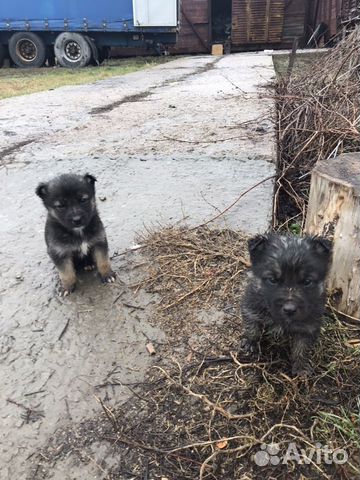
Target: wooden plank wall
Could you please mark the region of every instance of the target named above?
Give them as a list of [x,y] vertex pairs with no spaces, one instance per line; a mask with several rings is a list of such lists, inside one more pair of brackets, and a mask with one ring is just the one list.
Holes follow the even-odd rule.
[[282,39],[283,24],[284,18],[284,4],[285,0],[232,0],[232,33],[231,37],[233,45],[267,44],[280,43]]
[[326,24],[329,28],[329,36],[332,36],[336,34],[338,29],[338,24],[340,20],[343,0],[317,0],[312,3],[311,17],[313,20],[313,27],[315,27],[322,22]]
[[298,38],[300,48],[307,42],[306,34],[308,33],[307,29],[309,2],[306,0],[285,0],[284,22],[282,44],[287,48],[291,48],[294,38]]
[[210,16],[210,0],[182,0],[180,9],[181,13],[180,18],[180,30],[177,44],[170,49],[171,53],[208,53],[210,49],[210,25],[211,21]]

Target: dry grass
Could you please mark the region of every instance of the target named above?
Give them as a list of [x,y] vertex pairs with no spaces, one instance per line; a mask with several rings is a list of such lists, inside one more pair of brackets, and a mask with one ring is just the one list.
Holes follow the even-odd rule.
[[[259,362],[253,363],[241,359],[235,354],[227,356],[199,358],[197,362],[186,364],[175,363],[173,367],[160,367],[141,391],[142,399],[127,413],[115,414],[116,422],[114,437],[119,441],[136,448],[131,461],[139,465],[151,464],[152,478],[210,479],[214,480],[271,478],[276,479],[302,478],[307,479],[325,478],[338,479],[356,478],[359,473],[358,456],[359,451],[357,437],[353,435],[357,431],[358,419],[354,394],[358,383],[358,357],[351,350],[344,347],[342,325],[329,323],[324,330],[321,341],[321,347],[317,352],[317,365],[315,374],[308,382],[288,377],[283,351],[274,358],[262,358]],[[297,447],[308,451],[318,442],[333,449],[344,448],[350,456],[348,463],[342,466],[311,463],[300,465],[294,460],[285,465],[271,465],[260,467],[255,464],[254,457],[261,444],[278,444],[283,456],[290,442],[295,442]],[[133,427],[129,436],[128,429],[130,422]],[[333,418],[338,419],[338,425],[334,425]],[[334,333],[336,341],[332,340]]]
[[311,169],[317,161],[334,157],[342,153],[360,150],[360,25],[354,31],[334,48],[329,55],[319,58],[315,62],[289,78],[286,77],[279,81],[277,86],[279,161],[279,174],[274,204],[277,226],[286,226],[295,222],[303,226],[309,190]]
[[[302,75],[305,69],[312,67],[316,63],[320,61],[330,53],[327,49],[319,49],[316,51],[312,50],[311,52],[305,51],[297,52],[294,63],[292,74],[293,76]],[[289,61],[289,53],[283,53],[275,52],[272,57],[274,65],[275,70],[279,80],[283,80],[287,73]]]
[[168,228],[152,233],[147,237],[139,239],[145,246],[150,259],[150,265],[147,278],[140,286],[152,292],[160,294],[159,309],[162,312],[170,311],[185,302],[187,308],[193,309],[199,307],[205,309],[211,304],[216,304],[221,307],[226,303],[227,299],[236,297],[238,293],[238,286],[245,270],[250,266],[246,244],[247,236],[242,233],[231,230],[210,229],[206,227],[193,229],[183,228]]
[[99,67],[92,66],[82,69],[70,69],[55,67],[31,69],[9,68],[0,68],[0,99],[29,94],[42,91],[49,90],[69,85],[78,85],[88,83],[93,83],[97,81],[106,79],[114,76],[118,76],[148,68],[173,59],[173,57],[137,57],[129,59],[109,60]]

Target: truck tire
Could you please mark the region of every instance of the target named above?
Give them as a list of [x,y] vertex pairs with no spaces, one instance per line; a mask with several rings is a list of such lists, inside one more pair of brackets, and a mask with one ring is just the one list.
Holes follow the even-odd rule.
[[14,34],[13,34],[9,41],[8,47],[9,49],[9,54],[14,63],[19,67],[26,68],[36,68],[40,67],[44,64],[46,57],[46,47],[44,41],[37,34],[30,32],[19,32]]
[[88,36],[83,37],[86,39],[90,47],[91,51],[91,57],[90,64],[94,66],[98,66],[100,65],[99,58],[99,50],[95,42],[95,40]]
[[91,60],[92,52],[89,44],[83,35],[73,32],[63,32],[55,39],[54,50],[57,61],[61,66],[69,68],[79,68],[87,66]]

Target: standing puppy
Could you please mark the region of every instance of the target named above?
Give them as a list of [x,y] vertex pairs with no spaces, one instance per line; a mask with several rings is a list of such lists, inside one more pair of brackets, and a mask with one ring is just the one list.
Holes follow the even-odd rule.
[[76,269],[82,266],[86,269],[92,269],[95,263],[103,283],[109,283],[115,281],[115,273],[112,271],[108,253],[108,244],[104,228],[97,211],[95,196],[95,184],[96,178],[88,174],[83,176],[72,174],[63,174],[46,183],[40,183],[35,192],[42,200],[48,212],[45,229],[45,237],[48,253],[58,270],[62,286],[60,296],[66,296],[74,290],[76,283]]
[[290,337],[292,344],[291,350],[292,370],[294,375],[309,373],[311,369],[308,360],[309,350],[316,341],[320,331],[326,296],[325,291],[325,282],[331,259],[331,242],[323,237],[310,236],[301,238],[294,236],[283,236],[275,234],[259,235],[249,240],[248,244],[252,266],[252,275],[245,292],[241,307],[241,311],[244,324],[244,338],[241,345],[247,352],[257,352],[262,331],[267,331],[278,337],[285,335]]

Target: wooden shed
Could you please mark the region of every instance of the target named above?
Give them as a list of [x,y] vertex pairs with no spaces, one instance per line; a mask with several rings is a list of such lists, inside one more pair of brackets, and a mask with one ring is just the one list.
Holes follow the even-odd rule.
[[304,45],[308,35],[310,4],[312,0],[182,0],[180,6],[180,30],[178,43],[170,50],[175,53],[209,53],[212,43],[222,43],[230,45],[232,51],[253,50],[268,48],[287,48],[291,46],[294,38],[298,36],[300,45]]

